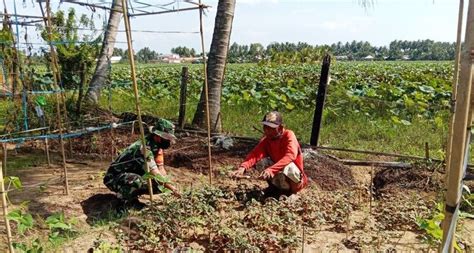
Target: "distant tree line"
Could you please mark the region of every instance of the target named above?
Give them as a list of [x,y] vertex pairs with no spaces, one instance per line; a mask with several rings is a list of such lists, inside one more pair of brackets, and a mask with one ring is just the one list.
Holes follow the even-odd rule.
[[369,42],[357,41],[348,42],[344,43],[340,42],[329,45],[312,45],[303,42],[293,43],[288,42],[282,43],[271,43],[265,48],[259,43],[253,43],[249,45],[240,45],[236,43],[230,45],[228,61],[231,63],[258,62],[263,60],[282,63],[285,58],[290,58],[289,62],[310,62],[320,59],[323,53],[329,52],[333,55],[341,59],[354,60],[363,60],[368,56],[376,60],[453,60],[455,55],[455,43],[443,42],[436,42],[432,40],[404,41],[396,40],[390,43],[388,47],[384,46],[372,46]]
[[[153,50],[148,47],[144,47],[138,51],[134,54],[135,60],[142,63],[148,63],[153,61],[157,61],[159,57],[161,54]],[[172,48],[170,53],[179,55],[181,57],[197,57],[198,55],[195,50],[194,48],[190,48],[179,46],[180,47]],[[122,61],[127,61],[129,57],[128,54],[128,49],[115,48],[113,54],[113,56],[120,56],[122,57]]]
[[[248,45],[241,45],[234,42],[229,48],[228,59],[228,63],[254,63],[258,62],[289,63],[311,63],[320,61],[323,55],[328,52],[335,56],[341,60],[362,60],[366,59],[383,60],[453,60],[455,53],[455,43],[443,42],[436,42],[432,40],[424,40],[410,41],[394,40],[387,46],[374,46],[365,41],[340,42],[329,45],[313,45],[303,42],[294,43],[286,42],[282,43],[274,42],[265,47],[259,43],[252,43]],[[135,61],[146,63],[157,60],[160,54],[152,50],[148,47],[144,47],[135,53]],[[194,48],[179,46],[171,49],[171,53],[179,55],[181,57],[199,57]],[[122,60],[128,60],[128,50],[124,49],[116,48],[113,55],[122,57]]]
[[425,40],[409,41],[395,40],[390,43],[388,48],[385,46],[380,47],[372,46],[369,42],[355,41],[343,43],[339,42],[330,46],[331,52],[337,56],[346,56],[350,59],[359,60],[364,58],[369,55],[374,57],[375,59],[398,60],[402,59],[407,60],[453,60],[455,56],[455,43],[443,42],[436,42],[432,40]]

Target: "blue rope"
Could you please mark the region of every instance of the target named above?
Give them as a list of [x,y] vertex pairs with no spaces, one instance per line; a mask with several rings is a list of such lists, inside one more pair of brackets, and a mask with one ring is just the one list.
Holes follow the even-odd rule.
[[[105,129],[118,127],[119,126],[133,123],[135,121],[130,121],[132,122],[126,122],[118,124],[115,126],[112,124],[99,127],[88,127],[83,130],[77,132],[64,134],[62,136],[63,139],[78,137],[86,134],[98,131]],[[44,135],[29,136],[21,137],[17,137],[6,139],[0,139],[0,143],[21,142],[23,142],[29,140],[55,139],[57,139],[61,138],[61,134],[48,134]]]

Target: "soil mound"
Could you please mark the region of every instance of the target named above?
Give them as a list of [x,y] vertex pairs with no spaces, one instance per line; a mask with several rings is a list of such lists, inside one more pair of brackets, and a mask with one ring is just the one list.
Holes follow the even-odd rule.
[[346,166],[339,162],[331,158],[324,155],[320,154],[315,151],[310,149],[303,150],[304,157],[304,161],[305,171],[310,179],[323,190],[331,191],[352,186],[354,183],[354,179],[350,169]]
[[425,192],[436,191],[442,188],[442,181],[443,175],[434,169],[427,166],[419,166],[415,165],[414,167],[409,169],[391,168],[380,169],[375,175],[373,181],[373,190],[376,197],[380,197],[387,193],[391,193],[406,190],[416,190]]

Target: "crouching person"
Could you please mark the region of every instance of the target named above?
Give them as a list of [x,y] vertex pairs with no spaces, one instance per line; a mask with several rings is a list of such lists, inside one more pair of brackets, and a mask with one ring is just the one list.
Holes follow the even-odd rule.
[[250,169],[258,162],[263,164],[265,168],[259,178],[267,181],[269,185],[264,191],[264,197],[278,197],[282,195],[289,196],[300,191],[307,186],[308,180],[303,168],[303,155],[299,144],[293,131],[284,128],[281,113],[273,111],[266,114],[261,123],[263,124],[264,136],[257,145],[247,156],[245,160],[238,169],[230,173],[230,176],[236,178],[242,177],[246,171]]
[[[164,177],[168,174],[164,167],[164,150],[169,148],[171,144],[176,138],[174,134],[174,126],[170,121],[163,119],[159,119],[154,127],[150,128],[150,133],[145,137],[146,159],[142,153],[142,141],[138,140],[132,144],[118,156],[108,169],[103,180],[104,184],[112,191],[117,193],[117,196],[120,200],[119,210],[131,208],[139,208],[144,206],[138,200],[139,195],[148,194],[148,181],[142,177],[146,174],[145,162],[147,163],[152,175],[160,175]],[[169,183],[164,183],[162,186],[170,190],[176,195],[180,195],[179,190]],[[156,180],[152,180],[153,193],[161,193],[159,184]]]

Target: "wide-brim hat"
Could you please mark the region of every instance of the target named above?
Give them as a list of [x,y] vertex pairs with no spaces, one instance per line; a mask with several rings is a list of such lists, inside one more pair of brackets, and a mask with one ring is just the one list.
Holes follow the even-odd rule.
[[151,126],[150,132],[159,136],[164,139],[172,141],[176,140],[177,138],[174,134],[175,127],[173,123],[168,120],[164,119],[158,119],[156,122],[155,126]]

